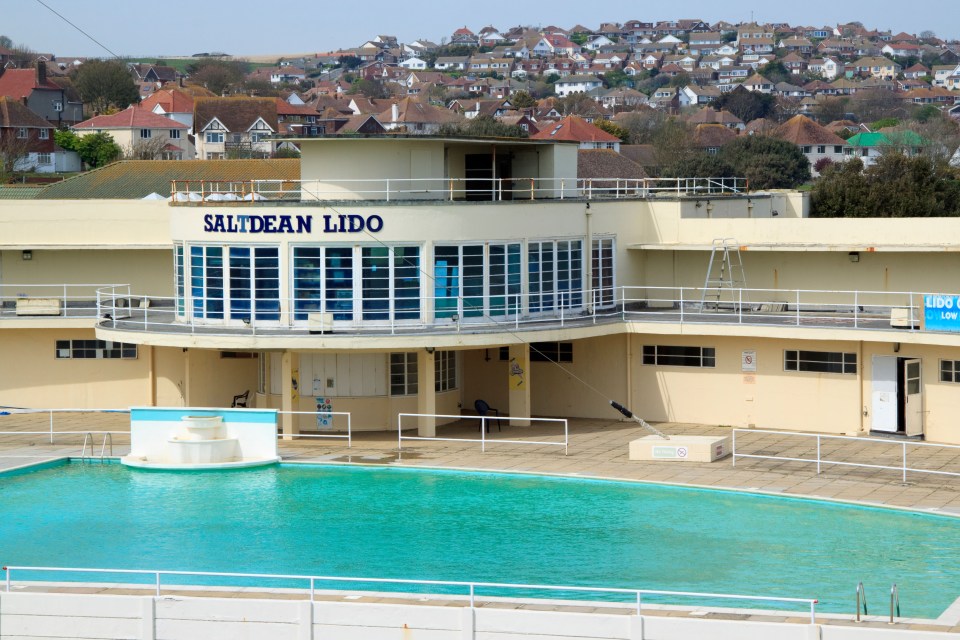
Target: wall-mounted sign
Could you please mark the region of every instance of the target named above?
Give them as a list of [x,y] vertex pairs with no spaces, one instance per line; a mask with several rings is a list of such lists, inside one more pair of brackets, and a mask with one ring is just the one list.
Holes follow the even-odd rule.
[[741,370],[744,372],[753,372],[757,371],[756,350],[743,350],[741,358]]
[[316,397],[317,417],[317,426],[318,430],[328,430],[333,428],[333,415],[332,398],[328,397]]
[[924,318],[926,330],[960,332],[960,296],[954,295],[924,295]]
[[[210,233],[230,233],[263,234],[283,233],[296,234],[313,233],[313,215],[264,214],[205,214],[203,231]],[[384,223],[382,218],[375,214],[367,216],[338,214],[340,215],[324,214],[322,233],[358,233],[366,231],[374,233],[381,231]]]

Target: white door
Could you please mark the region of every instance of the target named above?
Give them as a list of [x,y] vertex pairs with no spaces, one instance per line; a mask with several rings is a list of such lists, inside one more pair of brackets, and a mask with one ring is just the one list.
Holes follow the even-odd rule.
[[921,360],[917,359],[909,359],[904,362],[904,391],[905,433],[909,436],[923,435],[923,403],[921,371],[922,373]]
[[894,356],[872,356],[872,430],[892,433],[898,431],[898,393],[897,374],[898,358]]

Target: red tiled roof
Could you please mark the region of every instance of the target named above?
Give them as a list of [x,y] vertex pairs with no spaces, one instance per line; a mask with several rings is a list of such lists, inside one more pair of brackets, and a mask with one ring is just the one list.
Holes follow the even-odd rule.
[[48,79],[44,84],[37,84],[36,69],[6,69],[0,76],[0,96],[7,96],[20,99],[30,96],[34,89],[46,89],[60,91],[60,87]]
[[316,116],[318,113],[316,109],[306,104],[298,105],[289,103],[281,98],[276,98],[278,115],[311,115]]
[[192,113],[194,106],[194,98],[185,92],[174,89],[161,89],[142,101],[140,106],[148,110],[152,111],[155,106],[160,105],[166,113]]
[[587,122],[576,116],[568,116],[552,127],[545,128],[530,137],[531,139],[575,141],[580,142],[620,142],[619,138]]
[[38,128],[49,129],[53,126],[46,120],[33,112],[20,101],[10,97],[4,96],[0,96],[0,128],[17,127]]
[[138,128],[171,129],[189,129],[186,125],[169,118],[156,114],[139,106],[133,106],[115,114],[98,116],[77,124],[73,128],[82,129],[115,129]]

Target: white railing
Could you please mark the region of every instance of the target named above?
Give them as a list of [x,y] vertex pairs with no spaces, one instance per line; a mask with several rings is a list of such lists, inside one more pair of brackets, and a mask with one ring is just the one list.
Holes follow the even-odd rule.
[[[105,287],[97,292],[102,327],[139,331],[209,335],[281,335],[295,332],[318,331],[349,334],[366,332],[397,334],[425,331],[453,332],[486,330],[505,331],[608,322],[654,322],[688,324],[729,324],[841,329],[919,331],[925,292],[853,291],[730,288],[666,287],[628,286],[534,294],[511,293],[500,296],[430,296],[422,285],[420,298],[381,298],[305,299],[302,291],[295,298],[273,299],[271,309],[250,310],[251,300],[243,299],[244,310],[232,309],[228,298],[183,299],[134,295],[125,287]],[[332,318],[332,324],[316,330],[311,321],[311,313]]]
[[[902,482],[906,484],[908,472],[946,476],[960,477],[960,472],[945,471],[941,469],[925,469],[908,466],[908,453],[911,448],[935,448],[960,450],[960,445],[954,445],[907,441],[896,441],[887,439],[829,435],[754,429],[732,429],[732,465],[736,466],[737,458],[754,459],[762,459],[798,462],[816,465],[816,473],[820,474],[824,465],[840,466],[897,471],[901,473]],[[774,435],[780,437],[795,437],[803,440],[812,441],[810,454],[814,457],[802,457],[786,455],[769,455],[737,452],[737,433]],[[860,445],[877,445],[899,460],[900,464],[881,464],[829,459],[829,453],[824,453],[823,444],[835,442],[854,442]],[[877,454],[870,459],[877,461]]]
[[100,311],[100,306],[97,301],[97,291],[107,288],[114,288],[118,291],[125,287],[129,290],[129,285],[111,284],[17,284],[0,283],[0,319],[25,319],[50,317],[73,318],[98,318]]
[[[352,416],[350,412],[318,411],[314,412],[300,411],[277,411],[278,416],[289,415],[295,416],[304,415],[316,416],[318,430],[320,426],[319,422],[322,417],[329,417],[342,416],[346,418],[346,424],[347,430],[345,434],[341,433],[305,433],[301,432],[290,434],[278,433],[278,438],[283,439],[296,439],[300,438],[313,439],[346,439],[348,448],[352,447]],[[332,422],[329,428],[333,429]]]
[[[431,414],[399,413],[398,418],[398,450],[402,451],[403,441],[407,440],[465,442],[479,442],[481,446],[481,451],[485,452],[487,443],[525,445],[563,446],[564,450],[564,455],[568,455],[569,437],[568,419],[500,416],[494,415],[484,416]],[[411,436],[403,434],[403,420],[406,416],[411,418],[471,420],[479,421],[480,438],[441,437]],[[543,441],[491,438],[486,437],[487,429],[496,421],[506,421],[509,428],[518,429],[529,428],[510,425],[510,421],[522,421],[532,423],[557,423],[563,425],[563,441]],[[498,430],[502,429],[498,422]]]
[[54,444],[56,435],[68,435],[83,436],[89,433],[101,435],[130,435],[129,424],[127,429],[122,431],[112,430],[97,430],[82,426],[74,430],[61,429],[56,431],[55,416],[63,416],[67,414],[79,414],[84,415],[101,414],[129,414],[129,409],[76,409],[72,408],[56,409],[32,409],[0,408],[0,426],[6,421],[16,420],[9,416],[28,415],[45,415],[49,416],[44,422],[49,425],[47,429],[40,431],[8,430],[0,431],[0,435],[36,435],[49,436],[49,444]]
[[212,181],[204,180],[175,180],[171,182],[171,203],[176,204],[216,204],[235,203],[239,206],[254,205],[271,201],[335,201],[352,200],[399,201],[418,200],[441,201],[465,200],[496,201],[581,198],[592,199],[637,199],[662,194],[676,196],[711,196],[749,192],[749,182],[744,178],[715,177],[626,179],[622,178],[504,178],[482,179],[452,178],[412,178],[398,177],[366,179]]
[[[302,581],[309,584],[310,602],[314,601],[318,583],[348,583],[379,585],[398,585],[424,587],[428,589],[414,591],[419,595],[428,594],[434,597],[451,599],[457,597],[446,593],[428,591],[431,587],[461,588],[469,599],[470,608],[475,608],[479,590],[510,591],[524,591],[517,597],[534,598],[536,592],[553,593],[562,592],[591,594],[606,594],[614,596],[629,596],[631,604],[637,615],[641,615],[644,596],[751,602],[778,603],[786,605],[804,605],[809,611],[811,624],[815,624],[817,599],[718,593],[616,588],[460,581],[447,581],[308,575],[147,570],[67,568],[50,567],[4,566],[6,592],[10,592],[13,583],[12,572],[17,571],[45,573],[101,574],[114,575],[135,575],[149,577],[156,596],[161,596],[163,587],[162,578],[167,577],[200,578],[206,581],[212,578],[225,578],[232,580]],[[169,588],[188,586],[172,584]],[[505,596],[487,594],[488,598]]]

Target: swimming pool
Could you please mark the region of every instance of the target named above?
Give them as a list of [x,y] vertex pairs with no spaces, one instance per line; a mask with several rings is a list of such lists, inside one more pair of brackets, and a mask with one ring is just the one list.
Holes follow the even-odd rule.
[[622,482],[488,473],[314,465],[280,465],[259,470],[186,473],[145,472],[116,465],[73,462],[0,477],[0,562],[7,565],[92,567],[457,580],[743,593],[821,599],[820,611],[852,612],[855,585],[862,579],[878,607],[894,581],[898,584],[905,617],[936,617],[957,597],[956,586],[960,570],[960,519],[779,497]]

